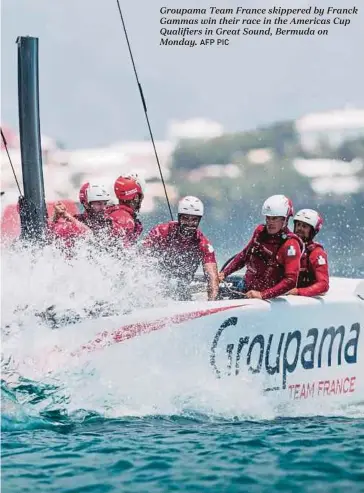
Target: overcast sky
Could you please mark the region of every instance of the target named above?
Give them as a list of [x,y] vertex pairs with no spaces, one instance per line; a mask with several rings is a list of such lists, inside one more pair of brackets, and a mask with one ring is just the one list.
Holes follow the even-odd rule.
[[[223,0],[219,3],[202,0],[135,0],[121,3],[139,76],[147,102],[150,120],[157,138],[164,138],[169,120],[207,117],[222,123],[227,131],[240,131],[277,120],[296,118],[308,112],[342,107],[346,104],[364,108],[364,68],[363,57],[364,35],[364,2],[348,27],[329,26],[330,32],[326,37],[241,37],[233,39],[229,47],[160,47],[160,7],[230,7],[272,7],[272,3],[265,0]],[[15,41],[18,34],[40,37],[41,132],[63,141],[68,147],[107,145],[119,140],[143,139],[148,133],[115,0],[2,0],[1,59],[2,122],[18,127],[17,90],[17,53]],[[350,7],[348,0],[320,0],[319,6]],[[278,6],[307,7],[313,3],[297,0],[282,0]]]

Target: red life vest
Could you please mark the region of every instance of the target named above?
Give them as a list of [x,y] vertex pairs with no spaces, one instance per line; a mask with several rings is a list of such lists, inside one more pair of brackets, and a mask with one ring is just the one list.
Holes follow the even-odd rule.
[[280,264],[277,258],[277,254],[282,245],[289,239],[296,239],[300,246],[302,252],[304,247],[302,241],[298,236],[286,229],[276,234],[272,235],[268,235],[265,225],[260,225],[255,230],[247,257],[246,265],[247,269],[245,276],[246,285],[248,290],[253,289],[261,291],[273,287],[283,279],[285,270],[284,265]]
[[300,265],[300,270],[298,283],[298,287],[307,287],[312,285],[316,280],[315,272],[312,265],[310,261],[310,256],[313,251],[318,247],[323,248],[321,244],[315,242],[311,242],[305,246],[305,249],[302,255]]
[[124,246],[129,246],[135,243],[143,231],[143,227],[141,222],[136,216],[135,212],[133,208],[125,204],[120,204],[118,205],[110,206],[107,210],[107,217],[109,217],[112,223],[112,232],[114,236],[118,237],[120,235],[122,236],[127,235],[124,239]]
[[198,229],[193,237],[187,238],[183,237],[179,232],[179,226],[178,222],[171,222],[168,229],[168,233],[166,239],[166,250],[164,256],[162,251],[163,261],[163,265],[167,273],[171,276],[181,279],[192,280],[195,273],[203,258],[203,254],[200,249],[201,233]]
[[88,229],[85,226],[72,223],[60,217],[57,222],[48,222],[48,230],[51,239],[55,240],[59,240],[67,249],[71,249],[75,246],[75,242],[77,238],[86,237]]
[[179,229],[179,225],[177,221],[170,221],[170,222],[158,225],[152,229],[142,245],[149,251],[151,255],[157,258],[162,273],[168,277],[189,283],[192,279],[200,264],[212,263],[216,262],[215,254],[211,245],[208,240],[198,228],[196,232],[192,237],[185,237],[180,234]]

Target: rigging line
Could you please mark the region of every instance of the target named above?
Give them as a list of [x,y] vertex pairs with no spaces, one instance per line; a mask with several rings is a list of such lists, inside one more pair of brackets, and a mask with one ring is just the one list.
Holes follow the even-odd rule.
[[19,184],[14,168],[10,155],[8,149],[7,142],[2,129],[0,129],[1,133],[1,135],[4,145],[8,158],[9,161],[14,175],[15,181],[17,185],[19,191],[19,195],[22,197],[23,195],[20,188]]
[[132,52],[126,28],[120,5],[119,0],[116,0],[126,40],[134,72],[142,102],[145,115],[155,155],[161,179],[163,186],[170,215],[173,221],[173,216],[168,195],[162,171],[158,155],[156,148],[153,134],[149,120],[147,110],[147,108],[143,92],[137,73]]

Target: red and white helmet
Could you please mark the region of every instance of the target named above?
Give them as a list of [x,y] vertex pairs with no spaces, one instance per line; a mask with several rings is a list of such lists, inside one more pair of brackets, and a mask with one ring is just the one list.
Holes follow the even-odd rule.
[[83,206],[87,208],[87,207],[91,202],[102,201],[108,202],[110,199],[110,194],[107,189],[104,185],[88,183],[88,182],[81,186],[79,193],[79,198],[80,202]]
[[137,183],[135,179],[129,177],[119,176],[115,182],[114,187],[114,191],[117,198],[121,201],[130,201],[138,197],[138,195],[143,195],[142,189],[139,183]]
[[274,195],[266,199],[262,207],[262,215],[267,216],[278,216],[286,218],[286,219],[290,218],[294,214],[292,201],[284,195]]
[[323,219],[317,211],[310,209],[301,209],[296,213],[294,217],[294,221],[300,221],[304,223],[308,224],[313,227],[314,234],[317,234],[321,229],[323,225]]
[[129,178],[134,179],[136,183],[140,186],[142,196],[144,197],[145,190],[146,186],[146,183],[144,179],[141,175],[136,172],[133,172],[133,171],[125,175],[125,178]]
[[201,200],[196,197],[192,196],[186,196],[179,201],[178,206],[178,214],[185,214],[198,216],[202,217],[204,213],[204,206]]

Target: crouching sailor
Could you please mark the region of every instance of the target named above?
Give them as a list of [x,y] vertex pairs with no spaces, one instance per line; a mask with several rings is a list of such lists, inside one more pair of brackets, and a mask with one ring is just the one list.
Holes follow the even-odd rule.
[[317,211],[309,209],[303,209],[298,211],[294,218],[294,232],[301,238],[305,245],[305,250],[301,258],[299,280],[296,288],[291,289],[288,294],[311,297],[325,294],[329,288],[329,275],[327,255],[322,245],[313,241],[314,238],[321,228],[323,224],[323,219]]
[[283,195],[275,195],[270,197],[263,203],[262,212],[266,219],[266,223],[258,226],[255,230],[251,239],[246,247],[232,259],[219,275],[221,282],[228,276],[246,266],[245,280],[245,292],[247,298],[268,299],[285,294],[297,285],[300,266],[300,259],[303,248],[300,238],[289,231],[287,224],[289,219],[293,214],[292,201]]
[[180,300],[191,300],[191,292],[190,285],[198,267],[202,264],[208,283],[208,300],[215,300],[217,297],[219,284],[217,266],[214,250],[210,242],[198,228],[204,212],[203,203],[197,197],[187,196],[180,200],[178,207],[178,221],[173,221],[155,226],[149,233],[143,243],[143,248],[149,254],[157,259],[160,270],[167,280],[169,294]]

